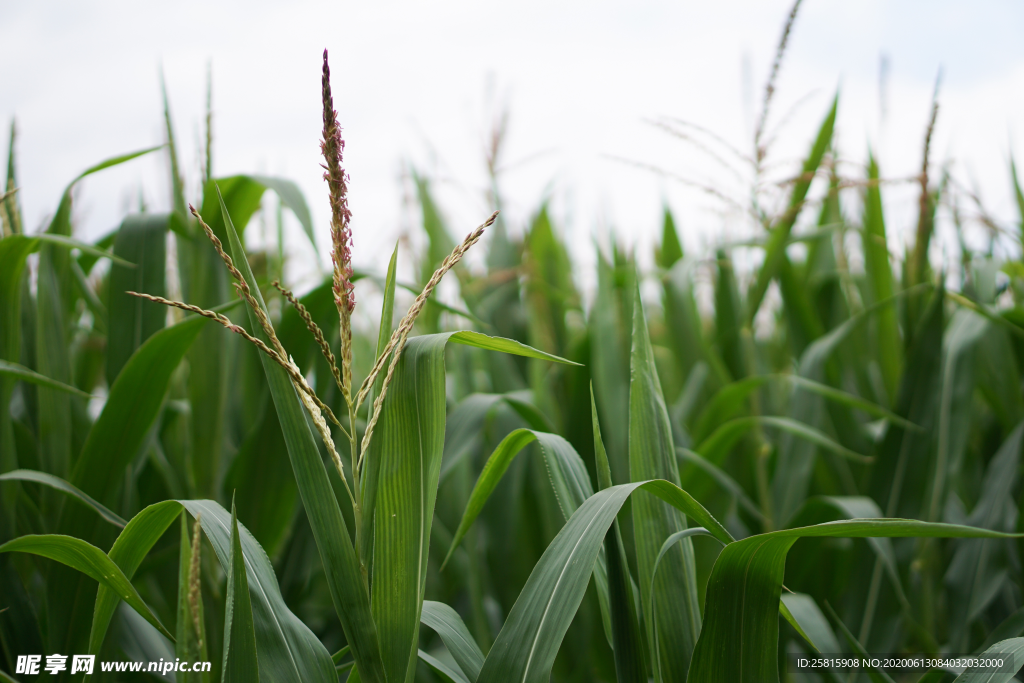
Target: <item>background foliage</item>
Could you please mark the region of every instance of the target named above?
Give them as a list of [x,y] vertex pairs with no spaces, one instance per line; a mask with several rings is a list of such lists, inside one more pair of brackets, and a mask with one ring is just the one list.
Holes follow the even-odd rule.
[[[203,197],[185,198],[169,115],[165,147],[141,152],[167,155],[175,205],[170,213],[136,212],[95,245],[73,240],[72,181],[45,232],[27,235],[20,221],[12,128],[0,256],[0,542],[0,582],[0,668],[13,673],[17,654],[97,652],[101,659],[209,659],[215,671],[196,680],[483,680],[658,680],[772,680],[790,651],[967,653],[1024,634],[1024,581],[1017,538],[977,538],[1021,531],[1019,471],[1024,424],[1024,265],[1001,245],[1024,241],[1024,199],[1013,167],[1007,172],[1021,207],[1020,225],[998,225],[971,194],[930,160],[926,124],[917,225],[887,227],[882,206],[886,183],[875,161],[851,175],[833,141],[839,97],[808,136],[808,155],[787,183],[779,211],[756,181],[747,210],[765,231],[749,244],[720,244],[711,254],[687,254],[667,208],[653,268],[641,270],[627,245],[597,246],[597,289],[582,293],[571,250],[543,204],[527,226],[507,226],[500,216],[485,238],[482,268],[456,267],[457,305],[430,299],[408,344],[369,456],[369,521],[361,523],[282,370],[220,326],[125,294],[129,289],[216,309],[257,335],[260,327],[232,298],[229,274],[185,206],[191,198],[265,304],[279,339],[324,402],[339,416],[346,410],[329,368],[299,315],[268,284],[285,273],[280,243],[245,249],[245,231],[258,211],[291,210],[312,239],[307,201],[288,180],[258,176],[214,178],[207,162]],[[394,326],[394,302],[421,288],[457,242],[424,177],[415,177],[425,242],[412,283],[396,282],[395,268],[357,274],[357,296],[379,289],[385,302],[383,319],[362,309],[354,340],[356,382],[363,380]],[[959,235],[982,224],[989,248],[938,261],[929,249],[938,219],[949,220]],[[337,317],[329,279],[300,297],[339,356]],[[757,180],[766,162],[761,133],[738,162]],[[478,335],[435,336],[463,328],[521,343],[503,346]],[[134,159],[132,154],[100,163],[79,177]],[[500,177],[493,176],[492,201],[501,208]],[[348,441],[334,434],[349,472]],[[361,578],[346,552],[370,567]],[[921,522],[845,521],[887,517]]]

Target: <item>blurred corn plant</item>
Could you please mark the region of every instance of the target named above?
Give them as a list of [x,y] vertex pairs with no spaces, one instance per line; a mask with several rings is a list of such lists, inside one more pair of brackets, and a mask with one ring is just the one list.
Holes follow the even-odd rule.
[[[276,244],[246,249],[244,232],[269,189],[296,218],[315,248],[309,208],[294,183],[264,176],[213,177],[209,129],[199,210],[189,206],[164,95],[173,211],[128,215],[118,229],[92,245],[73,239],[72,181],[45,231],[25,233],[18,202],[12,127],[0,246],[0,668],[13,681],[18,655],[92,653],[102,660],[211,661],[211,672],[175,672],[171,680],[424,682],[892,680],[884,671],[789,673],[787,653],[1003,653],[1024,665],[1024,580],[1020,560],[1019,473],[1024,424],[1024,264],[995,249],[1002,227],[947,172],[934,180],[925,142],[918,223],[903,259],[889,250],[882,200],[883,177],[872,156],[862,177],[843,177],[833,137],[839,99],[832,103],[777,211],[765,193],[765,118],[798,3],[785,27],[750,156],[740,154],[755,189],[745,210],[763,233],[743,245],[718,244],[709,255],[686,253],[673,215],[666,209],[653,269],[642,271],[628,248],[598,249],[596,288],[588,308],[576,284],[572,255],[550,210],[542,205],[521,232],[496,212],[461,242],[454,239],[425,175],[412,175],[427,243],[414,267],[419,283],[399,283],[397,247],[386,273],[354,271],[347,182],[325,51],[323,70],[323,153],[331,210],[332,276],[300,297],[284,286],[280,209]],[[939,210],[948,211],[961,237],[970,216],[965,205],[993,230],[987,253],[964,250],[959,264],[931,263],[928,256]],[[500,209],[503,123],[488,147],[488,202]],[[375,319],[356,304],[375,287],[384,300],[376,334],[362,333],[353,316]],[[458,304],[430,296],[449,270],[458,282]],[[487,254],[479,271],[459,261],[487,231]],[[1010,680],[936,669],[920,680]],[[732,265],[740,248],[763,254],[749,272]],[[1024,194],[1010,165],[1022,219],[1011,239],[1024,241]],[[713,307],[698,306],[698,289],[711,279]],[[79,178],[157,149],[103,161]],[[406,291],[417,295],[400,319],[395,306]],[[662,290],[657,301],[639,296],[644,281]],[[92,679],[123,680],[97,667]],[[66,669],[56,679],[82,680]]]

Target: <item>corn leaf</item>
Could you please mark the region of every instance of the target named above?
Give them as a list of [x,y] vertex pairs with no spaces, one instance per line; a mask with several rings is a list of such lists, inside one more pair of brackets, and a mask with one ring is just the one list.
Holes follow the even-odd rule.
[[989,670],[978,670],[972,667],[968,668],[955,679],[954,683],[1006,683],[1014,678],[1015,674],[1024,666],[1024,638],[1017,637],[999,642],[993,645],[980,655],[981,658],[997,658],[1012,659],[1012,671],[1006,672],[994,673]]
[[114,254],[136,265],[130,268],[113,263],[108,282],[108,328],[106,370],[108,385],[113,385],[115,378],[128,359],[145,340],[164,327],[167,312],[165,306],[129,295],[128,290],[165,297],[166,251],[165,247],[169,216],[153,214],[130,215],[122,222],[114,242]]
[[[873,154],[869,153],[868,182],[865,192],[863,215],[863,230],[861,234],[867,280],[867,303],[871,304],[891,298],[895,292],[882,204],[879,169]],[[897,391],[902,362],[903,347],[899,334],[896,309],[888,308],[878,313],[877,328],[877,358],[890,399],[894,398]]]
[[124,528],[127,522],[122,518],[76,487],[65,480],[46,473],[32,470],[19,469],[11,472],[0,474],[0,481],[27,481],[42,484],[65,493],[94,510],[105,520],[116,526]]
[[482,652],[463,621],[456,611],[444,603],[424,600],[421,615],[421,623],[436,632],[441,638],[451,655],[470,682],[475,683],[485,660]]
[[818,653],[833,654],[840,654],[842,651],[831,627],[815,601],[811,596],[801,593],[784,592],[781,596],[781,602],[798,626],[801,634]]
[[172,636],[143,601],[138,592],[124,574],[102,550],[80,539],[61,535],[51,534],[22,536],[0,545],[0,552],[22,552],[36,555],[57,561],[89,577],[110,589],[168,638],[174,640]]
[[[372,601],[374,617],[381,634],[381,648],[389,680],[404,681],[412,672],[415,659],[420,607],[424,597],[429,536],[440,473],[444,434],[444,350],[448,341],[530,357],[559,360],[519,343],[470,332],[457,332],[417,337],[407,341],[382,413],[376,437],[377,447],[369,453],[363,515],[374,516],[374,529]],[[376,481],[387,481],[387,486],[378,488]],[[566,488],[563,498],[573,493]],[[571,484],[578,484],[579,476]]]
[[[656,576],[654,570],[659,552],[666,538],[687,528],[685,516],[663,502],[642,495],[633,502],[632,510],[639,582],[643,606],[656,602],[675,605],[673,609],[660,611],[655,619],[644,619],[655,682],[683,680],[689,667],[690,655],[700,632],[700,607],[697,596],[696,575],[692,542],[686,537],[661,560],[661,570]],[[634,291],[629,418],[629,453],[630,475],[633,481],[663,479],[679,485],[679,475],[670,423],[654,361],[643,305],[637,287]]]
[[[130,581],[140,564],[152,547],[181,513],[180,505],[175,501],[164,501],[147,507],[134,516],[126,525],[115,541],[108,555]],[[88,650],[90,654],[98,655],[103,644],[110,622],[121,599],[117,593],[102,584],[97,591],[95,604],[93,608]]]
[[225,606],[222,672],[221,683],[247,683],[260,680],[256,644],[254,621],[247,576],[246,563],[241,543],[236,510],[233,504],[231,519],[231,547]]
[[807,527],[777,531],[755,536],[727,545],[717,560],[708,585],[704,624],[693,658],[688,679],[692,683],[711,683],[739,681],[778,681],[777,651],[779,602],[786,559],[789,550],[799,538],[813,537],[860,538],[880,537],[1005,538],[1015,535],[964,526],[895,519],[870,519],[866,520],[844,520]]
[[599,491],[585,501],[576,511],[548,547],[535,567],[486,658],[477,683],[503,683],[515,681],[523,683],[546,683],[561,642],[582,600],[596,560],[608,530],[622,506],[632,493],[641,490],[654,495],[692,518],[724,543],[732,542],[732,537],[707,511],[688,494],[669,482],[661,480],[619,485]]
[[418,650],[418,655],[420,659],[426,663],[433,669],[444,676],[445,678],[453,683],[471,683],[461,670],[454,668],[435,658],[422,650]]
[[794,224],[803,206],[811,183],[831,143],[838,103],[838,94],[819,130],[818,135],[803,165],[802,172],[794,184],[787,210],[772,228],[765,249],[765,258],[748,297],[747,325],[751,325],[772,279],[779,276],[787,260],[786,251],[787,242]]
[[17,363],[0,360],[0,375],[11,377],[57,391],[70,394],[87,399],[92,398],[92,396],[78,388],[55,380],[38,373]]

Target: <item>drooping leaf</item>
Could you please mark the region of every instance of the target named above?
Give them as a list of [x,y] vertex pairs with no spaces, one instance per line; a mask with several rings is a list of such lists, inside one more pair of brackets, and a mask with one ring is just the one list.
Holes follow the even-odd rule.
[[38,483],[63,492],[94,510],[105,520],[124,529],[126,524],[125,520],[76,487],[65,480],[46,473],[32,470],[19,469],[9,472],[0,475],[0,481],[25,481]]
[[121,570],[102,550],[80,539],[61,535],[27,535],[12,540],[0,546],[0,552],[24,552],[52,559],[76,570],[109,588],[164,635],[173,640],[172,636],[143,601],[138,592]]
[[[133,577],[140,564],[152,547],[181,513],[180,505],[175,501],[165,501],[147,507],[134,516],[126,525],[113,544],[108,556],[121,570],[129,580]],[[92,623],[89,639],[89,654],[98,655],[103,644],[110,622],[121,599],[120,595],[102,584],[97,591],[95,603],[92,614]]]
[[837,639],[826,618],[811,596],[801,593],[782,592],[781,601],[802,630],[802,634],[815,649],[818,653],[833,654],[838,654],[842,653]]
[[454,668],[435,658],[422,650],[418,650],[418,657],[436,671],[441,674],[452,683],[471,683],[461,670]]
[[74,395],[89,400],[92,396],[78,388],[47,377],[17,363],[0,360],[0,375],[4,375],[54,390]]
[[482,652],[458,613],[449,606],[439,602],[424,600],[421,614],[421,623],[432,629],[439,635],[455,661],[471,683],[475,683],[485,660]]

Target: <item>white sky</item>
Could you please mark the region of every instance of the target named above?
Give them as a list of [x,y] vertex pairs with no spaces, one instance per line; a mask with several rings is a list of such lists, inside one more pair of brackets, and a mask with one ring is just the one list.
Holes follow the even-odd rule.
[[[505,2],[195,2],[0,0],[0,118],[18,118],[20,193],[29,229],[35,231],[56,207],[61,190],[74,175],[100,159],[163,142],[158,72],[163,65],[186,172],[197,189],[207,61],[212,63],[214,86],[214,175],[259,172],[286,176],[298,182],[308,198],[326,254],[328,210],[319,162],[321,52],[330,49],[335,99],[344,131],[357,264],[382,270],[395,239],[411,222],[400,178],[409,162],[437,179],[438,195],[453,232],[460,237],[486,217],[483,145],[495,114],[505,102],[511,113],[504,180],[507,219],[517,231],[547,196],[581,264],[592,263],[592,236],[615,229],[621,241],[637,246],[646,261],[664,200],[677,212],[689,250],[748,233],[750,227],[706,195],[613,159],[619,157],[661,167],[695,181],[710,183],[742,201],[748,189],[705,154],[644,122],[672,116],[708,127],[744,151],[750,150],[752,121],[790,2],[786,0],[731,0],[716,2]],[[838,136],[841,154],[852,161],[862,162],[869,139],[878,150],[887,177],[917,173],[935,73],[944,70],[934,159],[952,161],[960,179],[976,183],[990,209],[1008,223],[1016,220],[1007,171],[1012,140],[1024,160],[1024,4],[1005,1],[805,0],[786,55],[769,129],[799,100],[812,95],[783,130],[772,158],[793,161],[805,153],[836,89],[841,88]],[[141,189],[153,210],[170,206],[165,157],[153,155],[83,182],[76,207],[80,237],[95,238],[115,226]],[[889,230],[895,244],[909,239],[916,197],[907,187],[887,194]],[[880,123],[880,55],[888,55],[887,118]],[[311,254],[295,237],[293,271]]]

